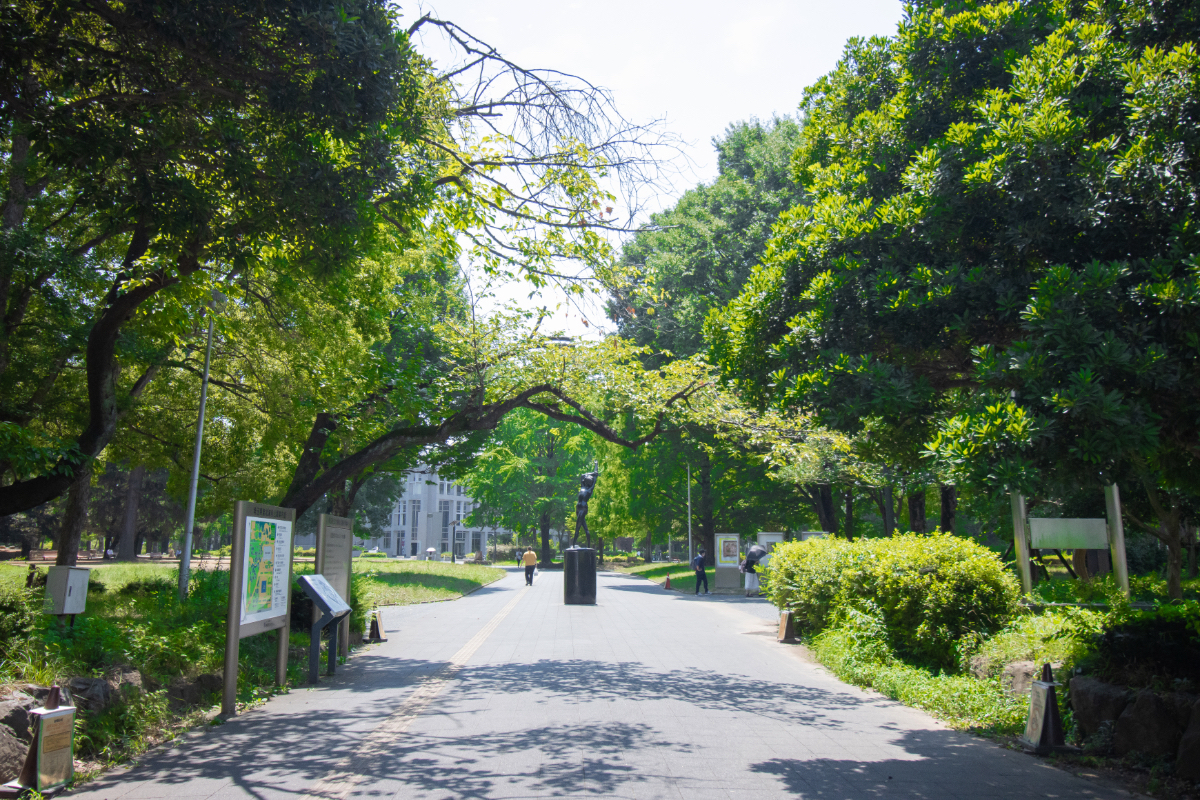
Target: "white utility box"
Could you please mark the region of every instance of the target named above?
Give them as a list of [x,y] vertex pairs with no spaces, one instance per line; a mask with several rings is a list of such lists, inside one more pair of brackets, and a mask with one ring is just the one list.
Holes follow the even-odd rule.
[[48,572],[43,610],[45,614],[62,615],[74,615],[83,613],[85,609],[90,569],[65,566],[51,566]]

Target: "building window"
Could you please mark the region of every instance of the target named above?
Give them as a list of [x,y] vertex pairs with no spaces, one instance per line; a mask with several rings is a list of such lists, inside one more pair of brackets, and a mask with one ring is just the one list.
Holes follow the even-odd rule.
[[458,496],[463,496],[464,494],[464,488],[461,484],[456,487],[456,492]]
[[441,518],[441,548],[440,552],[449,552],[450,525],[451,519],[451,505],[450,501],[439,501],[439,511]]

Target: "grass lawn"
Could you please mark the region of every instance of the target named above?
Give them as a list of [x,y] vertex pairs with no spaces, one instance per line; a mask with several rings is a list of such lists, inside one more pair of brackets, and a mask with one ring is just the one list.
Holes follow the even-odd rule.
[[[357,590],[365,606],[400,605],[455,599],[503,577],[506,571],[495,567],[434,561],[414,561],[395,559],[355,559],[353,566]],[[310,563],[298,566],[297,574],[311,573],[313,568]]]
[[[487,566],[393,559],[361,559],[354,559],[353,568],[358,591],[366,608],[381,605],[403,605],[455,599],[503,577],[504,570]],[[118,591],[129,583],[155,578],[174,579],[176,566],[140,562],[136,563],[115,563],[92,567],[91,582],[101,582],[108,591]],[[0,562],[0,584],[23,586],[28,570],[27,562]],[[295,575],[312,574],[312,562],[295,563]],[[38,565],[43,573],[48,565]]]
[[[630,566],[618,565],[608,567],[614,571],[620,572],[646,578],[660,585],[664,584],[669,574],[673,588],[687,592],[694,592],[696,587],[695,573],[687,563],[660,563],[662,562]],[[708,569],[708,576],[710,588],[714,579],[712,570]]]

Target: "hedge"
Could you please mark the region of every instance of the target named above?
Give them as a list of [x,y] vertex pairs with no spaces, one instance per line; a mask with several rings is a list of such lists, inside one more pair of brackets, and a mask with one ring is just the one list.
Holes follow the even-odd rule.
[[971,540],[937,532],[930,534],[907,534],[853,542],[832,538],[787,543],[776,547],[762,581],[767,595],[779,609],[793,610],[802,628],[814,633],[834,626],[849,609],[881,618],[889,645],[898,655],[935,668],[956,669],[958,644],[965,636],[974,642],[1001,629],[1016,612],[1020,591],[1016,581],[993,552]]

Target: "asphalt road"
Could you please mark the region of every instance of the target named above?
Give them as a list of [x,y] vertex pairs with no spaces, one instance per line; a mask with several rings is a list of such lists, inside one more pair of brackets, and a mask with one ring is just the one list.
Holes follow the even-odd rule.
[[657,798],[970,798],[1118,798],[1128,793],[1048,767],[1041,761],[947,729],[924,713],[847,686],[805,659],[801,648],[776,643],[774,610],[763,601],[727,596],[700,597],[664,591],[646,581],[622,575],[601,575],[597,606],[563,606],[561,573],[543,573],[531,589],[514,569],[506,578],[459,601],[387,609],[388,642],[362,650],[334,679],[272,699],[265,707],[192,734],[70,794],[80,800],[175,800],[318,798],[406,799],[570,797]]

